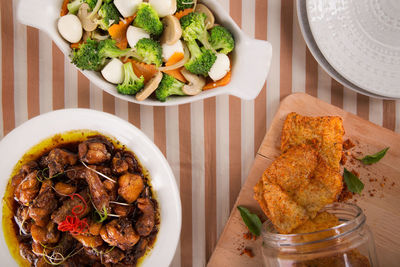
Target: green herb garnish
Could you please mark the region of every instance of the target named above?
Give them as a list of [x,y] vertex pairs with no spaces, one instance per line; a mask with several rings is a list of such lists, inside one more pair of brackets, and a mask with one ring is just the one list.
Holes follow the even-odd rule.
[[114,246],[112,246],[112,247],[105,251],[100,251],[93,247],[92,248],[93,252],[94,250],[97,256],[101,256],[110,252],[116,247]]
[[257,236],[259,236],[261,233],[262,224],[260,219],[257,215],[252,213],[246,208],[241,206],[237,206],[237,207],[244,222],[248,228],[251,233]]
[[370,155],[368,155],[360,159],[357,160],[360,160],[363,164],[367,165],[371,165],[371,164],[379,162],[385,155],[386,153],[389,149],[389,147],[386,148],[374,154]]
[[[53,248],[49,248],[44,245],[40,243],[43,247],[43,255],[42,255],[45,262],[51,265],[55,266],[63,264],[66,260],[74,256],[80,252],[83,248],[82,246],[80,249],[71,251],[67,256],[65,256],[60,252],[55,250],[60,247],[59,246],[59,245]],[[48,249],[49,249],[49,251],[45,250]]]
[[45,172],[49,170],[49,168],[45,168],[43,169],[38,171],[36,175],[36,179],[40,182],[44,182],[45,180],[49,180],[58,176],[62,175],[63,173],[61,172],[49,177],[47,176],[46,176]]
[[102,222],[106,220],[108,216],[107,210],[105,206],[103,206],[103,213],[102,213],[97,210],[96,209],[96,214],[101,218],[97,221],[101,223]]
[[344,168],[344,172],[343,174],[344,180],[347,186],[348,190],[352,192],[352,193],[356,193],[360,194],[364,188],[364,185],[358,177],[351,172]]

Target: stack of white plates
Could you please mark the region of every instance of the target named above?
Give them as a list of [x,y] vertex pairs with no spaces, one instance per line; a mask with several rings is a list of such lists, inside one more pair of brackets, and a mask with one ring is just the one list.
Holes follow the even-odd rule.
[[297,11],[301,30],[310,51],[323,69],[344,86],[365,95],[381,98],[400,98],[400,0],[297,0]]

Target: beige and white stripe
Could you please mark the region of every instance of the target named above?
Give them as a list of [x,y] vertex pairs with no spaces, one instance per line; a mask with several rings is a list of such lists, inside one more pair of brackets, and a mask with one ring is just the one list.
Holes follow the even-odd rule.
[[282,98],[294,92],[306,92],[382,126],[400,132],[400,102],[372,99],[348,90],[327,75],[318,65],[305,45],[298,25],[294,0],[219,0],[236,22],[249,36],[270,41],[273,46],[273,57],[269,78],[259,96],[254,101],[245,101],[229,96],[220,96],[191,104],[172,107],[146,107],[116,99],[95,86],[76,70],[47,36],[36,29],[19,24],[16,20],[16,7],[19,0],[0,0],[1,28],[0,54],[1,60],[0,137],[4,136],[14,128],[30,118],[55,109],[80,107],[106,111],[127,120],[145,132],[157,145],[167,158],[176,177],[181,194],[183,216],[181,239],[172,266],[204,266],[209,258],[227,219],[236,197],[248,173],[256,152],[269,126]]

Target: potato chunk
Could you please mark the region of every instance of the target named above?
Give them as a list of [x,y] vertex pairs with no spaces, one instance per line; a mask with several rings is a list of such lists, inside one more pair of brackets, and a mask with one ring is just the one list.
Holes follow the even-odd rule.
[[144,187],[144,184],[141,176],[136,174],[127,173],[119,177],[118,182],[119,185],[118,194],[122,197],[130,204],[132,203],[138,198]]

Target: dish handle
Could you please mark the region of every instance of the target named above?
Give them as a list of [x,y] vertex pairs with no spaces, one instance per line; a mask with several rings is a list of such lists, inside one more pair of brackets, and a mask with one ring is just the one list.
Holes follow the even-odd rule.
[[[238,80],[234,81],[235,87],[230,93],[230,94],[246,100],[252,100],[256,98],[260,92],[267,78],[272,60],[272,46],[268,41],[256,40],[246,36],[246,38],[239,45],[244,47],[240,48],[241,53],[236,55],[237,56],[235,64],[239,66],[243,73],[238,73],[231,75]],[[246,76],[242,74],[246,72]]]
[[17,18],[20,23],[37,28],[48,31],[48,27],[56,21],[60,11],[56,10],[56,6],[61,6],[61,0],[20,0],[17,9]]

